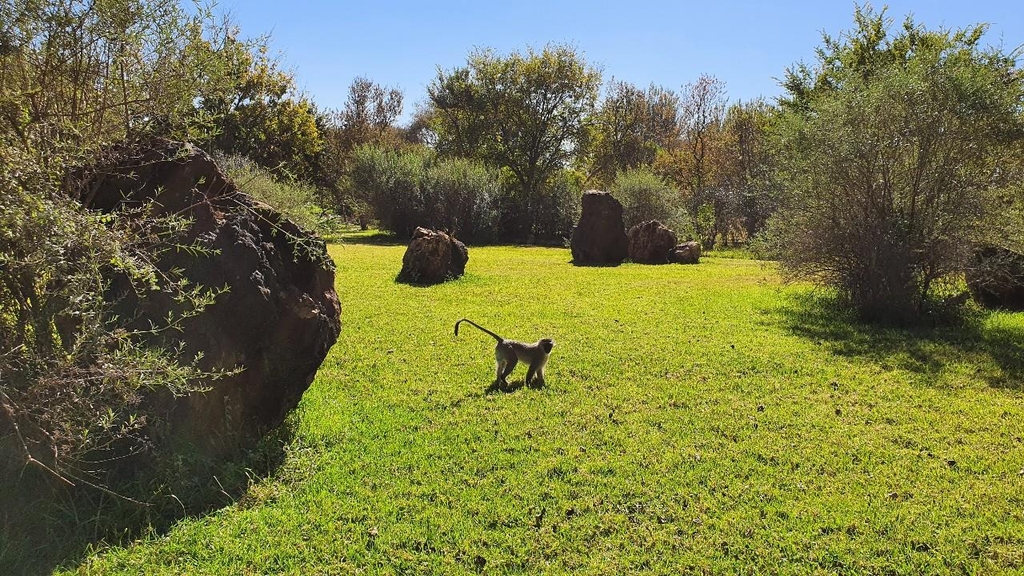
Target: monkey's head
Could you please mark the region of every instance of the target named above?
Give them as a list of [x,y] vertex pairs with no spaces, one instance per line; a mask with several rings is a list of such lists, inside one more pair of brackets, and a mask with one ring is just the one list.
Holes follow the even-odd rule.
[[551,338],[545,338],[540,340],[540,344],[542,348],[546,354],[550,354],[551,351],[555,343]]

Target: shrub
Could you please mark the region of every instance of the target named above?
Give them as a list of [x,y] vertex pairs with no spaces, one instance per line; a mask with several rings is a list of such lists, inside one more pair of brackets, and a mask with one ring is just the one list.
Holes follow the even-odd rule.
[[691,226],[687,224],[683,205],[679,191],[675,190],[649,167],[644,166],[618,173],[610,188],[612,195],[622,203],[624,224],[627,230],[636,225],[649,220],[657,220],[677,232],[680,237],[685,237],[688,232],[692,233]]
[[578,221],[581,209],[582,186],[577,175],[568,171],[560,171],[552,176],[528,208],[533,215],[533,219],[529,241],[546,244],[553,243],[563,245],[571,236],[573,228]]
[[[180,358],[177,350],[150,344],[155,334],[177,330],[180,320],[212,302],[215,294],[189,285],[183,278],[159,273],[151,263],[161,251],[181,248],[177,237],[186,222],[176,219],[125,218],[85,212],[77,203],[45,186],[46,179],[32,180],[29,187],[9,176],[16,171],[0,170],[0,423],[0,471],[6,476],[23,466],[35,466],[67,482],[101,483],[111,461],[145,448],[150,439],[145,427],[159,421],[161,416],[148,413],[143,402],[145,391],[163,390],[178,395],[198,389],[205,374],[195,367],[199,359]],[[116,316],[107,291],[114,279],[139,298],[175,298],[180,304],[180,313],[146,329],[128,328],[131,319]]]
[[269,205],[303,228],[325,235],[335,230],[336,222],[327,212],[320,207],[318,191],[311,185],[285,177],[277,177],[268,170],[249,159],[241,156],[215,154],[215,160],[219,167],[233,180],[240,190]]
[[454,158],[436,160],[428,166],[423,179],[422,188],[426,197],[425,206],[431,206],[435,208],[430,221],[440,223],[440,228],[447,228],[464,241],[481,243],[495,241],[497,236],[494,226],[495,218],[495,200],[501,190],[495,172],[472,160]]
[[997,208],[991,195],[1000,170],[993,164],[999,152],[1021,127],[1020,107],[1024,102],[1019,82],[1006,81],[1017,73],[1012,60],[994,52],[983,52],[978,45],[983,28],[959,32],[928,32],[908,20],[897,37],[885,38],[886,21],[880,16],[858,10],[858,29],[821,50],[822,67],[816,78],[805,70],[804,78],[791,72],[789,80],[794,97],[780,127],[781,171],[787,191],[783,212],[775,219],[784,247],[782,265],[791,276],[809,278],[837,289],[866,320],[906,321],[925,311],[935,285],[964,271],[972,246],[993,231]]
[[467,242],[487,242],[495,239],[495,200],[500,190],[495,172],[474,161],[462,159],[440,159],[431,151],[424,147],[400,151],[365,146],[356,149],[350,185],[372,209],[382,228],[408,240],[417,226],[454,231],[460,239]]

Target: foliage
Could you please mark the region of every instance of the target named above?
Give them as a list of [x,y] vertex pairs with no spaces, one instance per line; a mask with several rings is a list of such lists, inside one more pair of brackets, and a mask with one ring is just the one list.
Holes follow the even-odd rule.
[[[566,170],[558,170],[547,179],[536,195],[526,199],[522,198],[519,190],[514,183],[509,183],[507,178],[498,202],[498,239],[507,242],[525,242],[531,244],[545,244],[564,245],[571,236],[572,230],[579,219],[581,209],[582,189],[582,176],[574,171]],[[522,222],[532,222],[527,229]]]
[[[923,574],[1012,572],[1021,568],[1021,460],[1024,315],[997,313],[949,330],[897,330],[863,326],[841,311],[817,304],[806,285],[783,286],[772,265],[705,255],[698,266],[571,267],[564,248],[474,247],[466,277],[428,290],[398,285],[392,280],[405,247],[364,245],[355,237],[330,250],[338,262],[338,293],[345,305],[346,327],[296,413],[296,437],[278,474],[254,483],[243,498],[211,515],[182,521],[168,533],[97,551],[64,573],[145,574],[280,572],[286,573],[557,574]],[[545,388],[486,394],[493,375],[493,341],[473,330],[451,337],[452,323],[464,315],[511,339],[554,338]],[[518,385],[526,372],[519,366],[510,381]]]
[[[202,258],[201,250],[178,237],[187,224],[181,217],[150,218],[148,205],[123,213],[100,215],[86,212],[72,200],[78,193],[72,173],[93,161],[111,144],[159,136],[196,137],[208,136],[219,118],[195,108],[204,95],[221,90],[232,76],[231,61],[211,41],[226,29],[212,24],[211,12],[200,7],[187,13],[174,0],[134,0],[56,1],[8,0],[0,4],[0,280],[0,472],[5,480],[41,477],[25,470],[44,471],[49,481],[103,487],[109,471],[125,456],[145,450],[165,416],[142,401],[151,394],[178,395],[200,390],[212,375],[196,369],[198,358],[182,357],[174,336],[182,319],[208,306],[217,292],[189,284],[182,270],[158,271],[154,264],[165,252],[187,250]],[[156,324],[138,327],[131,312],[117,311],[117,294],[138,302],[151,298],[175,303],[175,311]],[[32,505],[32,500],[16,500],[5,490],[3,508]],[[34,489],[48,484],[27,480],[18,486]]]
[[359,145],[383,142],[388,131],[393,128],[396,120],[402,111],[403,95],[399,90],[380,86],[366,78],[358,77],[350,84],[348,100],[340,115],[341,143],[345,150],[351,151]]
[[215,160],[218,166],[233,180],[240,190],[269,205],[303,228],[325,236],[331,234],[337,228],[335,218],[320,208],[319,191],[310,185],[286,175],[276,176],[253,161],[243,157],[216,155]]
[[[697,81],[685,87],[680,116],[680,120],[684,143],[684,169],[682,182],[688,193],[688,208],[693,226],[705,247],[710,248],[714,246],[728,205],[720,187],[718,169],[721,163],[719,157],[723,148],[721,138],[726,103],[723,82],[711,76],[702,75]],[[701,216],[710,208],[714,214],[711,218]]]
[[1020,138],[1024,98],[1013,56],[979,47],[984,27],[955,31],[928,31],[908,17],[902,28],[890,36],[888,18],[867,8],[857,8],[855,29],[835,41],[827,37],[819,54],[820,72],[803,77],[789,76],[791,99],[780,131],[781,167],[788,195],[778,222],[785,247],[783,262],[789,275],[813,279],[838,289],[866,319],[903,320],[922,313],[936,284],[961,272],[974,245],[990,235],[1002,209],[993,200],[993,192],[1005,176],[999,161],[1004,145]]
[[58,171],[65,158],[87,158],[102,143],[157,134],[184,137],[200,135],[210,128],[206,119],[193,114],[194,102],[202,87],[215,87],[228,72],[219,65],[204,33],[216,34],[215,28],[204,26],[210,13],[202,11],[188,17],[174,0],[116,0],[39,2],[30,0],[7,0],[2,4],[4,48],[0,53],[0,143],[36,152],[40,163]]
[[726,111],[723,129],[727,145],[723,160],[721,188],[725,191],[726,198],[731,201],[725,211],[736,222],[720,222],[718,226],[722,231],[739,227],[748,241],[765,229],[769,218],[777,209],[779,196],[773,170],[773,151],[771,147],[771,136],[778,110],[761,99],[746,103],[741,102],[729,106]]
[[487,242],[495,239],[496,203],[500,188],[497,173],[471,160],[455,158],[449,159],[439,158],[430,150],[422,147],[399,151],[370,146],[364,146],[355,150],[350,186],[372,209],[383,228],[406,240],[418,226],[453,231],[460,240],[468,242]]
[[627,230],[636,225],[649,220],[657,220],[677,233],[681,238],[693,232],[685,215],[683,204],[678,192],[648,167],[640,167],[620,173],[610,187],[613,196],[623,204],[623,220]]
[[587,124],[596,103],[600,81],[600,73],[591,67],[570,47],[549,45],[539,52],[529,49],[524,55],[516,52],[502,57],[489,50],[479,50],[470,55],[466,66],[449,71],[441,71],[428,88],[431,128],[436,137],[436,147],[441,155],[473,158],[508,171],[519,189],[510,199],[519,204],[515,221],[505,223],[513,237],[527,237],[543,232],[536,229],[538,213],[527,207],[545,203],[544,189],[557,180],[556,175],[582,158],[589,133]]
[[[180,322],[212,302],[216,293],[190,285],[180,272],[159,272],[153,262],[168,250],[190,249],[176,239],[187,223],[179,219],[147,220],[143,208],[130,219],[86,213],[61,194],[22,185],[12,175],[14,166],[4,163],[0,179],[0,404],[0,476],[9,481],[22,466],[38,466],[70,485],[102,483],[111,463],[146,448],[151,437],[144,427],[154,424],[142,403],[148,391],[160,390],[177,396],[198,389],[209,375],[195,368],[199,358],[182,358],[178,349],[166,345],[166,335],[180,329]],[[161,295],[177,300],[180,312],[167,317],[165,322],[141,328],[132,323],[133,318],[118,316],[108,289],[114,280],[135,299]]]
[[591,171],[601,184],[611,183],[619,172],[653,164],[658,150],[670,150],[679,146],[680,134],[678,118],[680,111],[679,97],[671,91],[652,85],[645,91],[625,82],[612,81],[595,117],[591,147],[592,161]]
[[346,184],[348,175],[351,170],[355,148],[366,145],[400,148],[404,143],[394,122],[401,113],[403,96],[399,90],[383,87],[363,77],[358,77],[351,83],[345,107],[339,111],[328,111],[318,114],[318,125],[325,145],[318,156],[315,182],[319,186],[333,193],[334,209],[348,218],[358,218],[365,226],[368,207]]
[[296,93],[293,75],[279,69],[276,61],[269,57],[264,38],[246,42],[238,39],[238,30],[229,25],[216,30],[216,35],[206,41],[207,49],[221,62],[213,64],[225,68],[227,75],[221,82],[204,88],[199,95],[195,117],[211,119],[211,129],[208,137],[199,141],[204,148],[249,158],[268,169],[288,171],[292,176],[310,179],[314,177],[317,159],[324,146],[313,104],[305,97]]

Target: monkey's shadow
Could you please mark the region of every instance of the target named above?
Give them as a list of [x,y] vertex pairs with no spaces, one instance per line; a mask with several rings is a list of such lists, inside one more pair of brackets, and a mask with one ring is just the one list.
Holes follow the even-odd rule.
[[509,383],[503,385],[500,381],[493,381],[489,387],[485,389],[485,394],[490,395],[498,393],[509,394],[524,388],[528,388],[536,390],[544,387],[543,383],[534,382],[526,386],[525,379],[508,382]]

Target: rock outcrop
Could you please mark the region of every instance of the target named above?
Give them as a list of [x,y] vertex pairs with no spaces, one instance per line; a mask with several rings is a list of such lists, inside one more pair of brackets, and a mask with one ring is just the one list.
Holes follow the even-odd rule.
[[[321,240],[292,223],[270,207],[247,196],[225,177],[207,154],[188,144],[161,140],[143,147],[121,149],[78,176],[80,183],[70,189],[86,207],[107,212],[139,209],[138,213],[155,216],[178,215],[190,221],[180,244],[195,246],[199,250],[169,250],[153,256],[161,270],[181,269],[191,282],[212,289],[228,288],[200,314],[185,319],[180,332],[172,336],[182,342],[187,358],[202,353],[201,368],[210,371],[240,371],[209,382],[209,391],[180,398],[161,398],[153,400],[170,412],[171,434],[213,453],[243,445],[280,424],[308,387],[340,331],[340,304],[334,288],[334,266]],[[140,300],[115,279],[109,295],[126,317],[135,317],[140,326],[180,309],[169,295],[156,294]]]
[[574,265],[618,265],[628,256],[628,242],[622,218],[623,210],[621,203],[607,192],[592,190],[584,193],[582,199],[582,210],[579,222],[573,231],[571,239],[571,251]]
[[699,242],[695,241],[688,241],[674,247],[671,251],[669,260],[674,263],[685,264],[697,264],[701,255],[701,246]]
[[652,220],[633,226],[628,233],[628,256],[633,262],[647,264],[664,264],[669,263],[669,259],[677,243],[677,237],[675,233],[656,220]]
[[403,266],[397,278],[399,282],[417,285],[432,285],[463,276],[469,258],[467,246],[445,232],[418,227],[414,232],[410,243],[403,257]]

